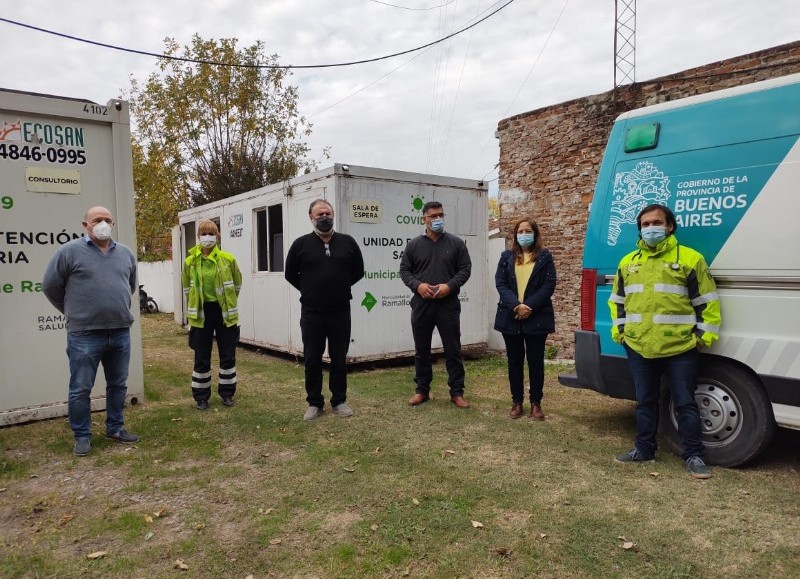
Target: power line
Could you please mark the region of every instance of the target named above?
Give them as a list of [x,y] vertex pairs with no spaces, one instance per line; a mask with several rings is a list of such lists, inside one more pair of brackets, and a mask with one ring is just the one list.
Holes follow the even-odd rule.
[[271,65],[228,63],[198,59],[193,59],[149,52],[100,42],[58,32],[0,17],[0,21],[13,25],[71,40],[92,45],[124,52],[153,57],[161,59],[207,65],[257,69],[311,69],[341,67],[375,62],[388,59],[418,51],[443,42],[473,28],[499,12],[516,0],[508,0],[505,4],[481,19],[444,37],[421,46],[391,54],[379,57],[339,63],[308,65]]
[[435,6],[424,8],[413,8],[401,6],[385,2],[378,0],[370,0],[370,1],[387,6],[395,8],[407,10],[412,11],[427,11],[435,9],[444,7],[452,3],[457,0],[450,0],[442,4]]

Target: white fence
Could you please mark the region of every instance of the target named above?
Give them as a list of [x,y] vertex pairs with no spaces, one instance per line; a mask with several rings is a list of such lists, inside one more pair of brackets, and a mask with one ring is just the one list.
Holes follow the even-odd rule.
[[152,297],[156,302],[160,312],[174,312],[173,266],[171,261],[164,261],[160,262],[138,262],[138,270],[139,284],[143,286],[149,297]]

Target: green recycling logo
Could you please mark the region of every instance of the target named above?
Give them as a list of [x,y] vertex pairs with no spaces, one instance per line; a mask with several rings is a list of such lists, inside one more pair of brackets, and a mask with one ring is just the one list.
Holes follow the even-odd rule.
[[365,292],[365,296],[360,305],[364,306],[369,313],[377,303],[377,299],[369,292]]

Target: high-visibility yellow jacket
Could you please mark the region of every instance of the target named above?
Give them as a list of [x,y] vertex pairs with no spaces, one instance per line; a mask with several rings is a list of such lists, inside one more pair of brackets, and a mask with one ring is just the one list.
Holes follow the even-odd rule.
[[[216,266],[215,286],[214,290],[222,312],[223,320],[226,326],[230,327],[238,324],[238,295],[241,289],[242,277],[235,258],[233,254],[223,251],[216,245],[206,258],[212,260]],[[187,298],[187,318],[191,326],[203,328],[204,324],[202,274],[202,247],[198,244],[190,250],[182,271],[182,282],[184,293]]]
[[721,319],[720,305],[715,283],[701,254],[691,248],[680,245],[674,236],[670,235],[653,249],[640,240],[637,244],[639,248],[624,257],[620,262],[609,302],[612,319],[612,340],[624,343],[645,358],[657,358],[676,355],[696,347],[698,341],[707,347],[719,338]]

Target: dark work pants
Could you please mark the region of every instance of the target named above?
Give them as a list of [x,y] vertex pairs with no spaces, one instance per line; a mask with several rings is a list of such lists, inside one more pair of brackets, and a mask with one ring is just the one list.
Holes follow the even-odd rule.
[[502,333],[506,345],[509,383],[513,402],[521,404],[524,400],[524,367],[526,359],[528,363],[530,391],[530,403],[535,404],[540,404],[543,396],[544,374],[544,357],[546,334],[510,334]]
[[464,391],[465,371],[461,353],[460,330],[460,315],[461,307],[459,301],[455,295],[452,299],[448,298],[437,300],[416,300],[412,308],[411,323],[415,346],[415,374],[416,392],[426,394],[430,391],[432,379],[431,347],[433,330],[437,329],[441,338],[444,351],[450,396],[462,396]]
[[703,456],[704,448],[701,438],[701,425],[699,412],[694,396],[696,382],[699,353],[695,347],[681,354],[667,357],[650,359],[643,357],[626,345],[629,366],[635,385],[637,404],[636,412],[637,426],[636,448],[648,458],[653,457],[657,448],[656,437],[659,419],[659,399],[662,373],[666,375],[669,385],[671,397],[678,417],[678,431],[683,447],[682,456],[684,460],[693,456]]
[[306,399],[309,405],[323,408],[325,401],[322,393],[323,379],[323,369],[322,360],[327,340],[328,352],[330,361],[329,386],[331,393],[331,406],[337,406],[345,402],[347,397],[347,369],[346,365],[351,333],[351,321],[349,308],[332,311],[314,311],[302,310],[300,322],[304,353]]
[[235,394],[237,385],[236,364],[236,347],[239,340],[240,330],[239,326],[228,327],[224,324],[220,306],[215,302],[205,302],[204,307],[204,328],[191,327],[189,334],[189,345],[194,350],[195,356],[192,378],[192,393],[195,401],[208,401],[211,394],[211,361],[214,338],[216,337],[220,361],[219,374],[218,392],[221,397],[231,397]]

